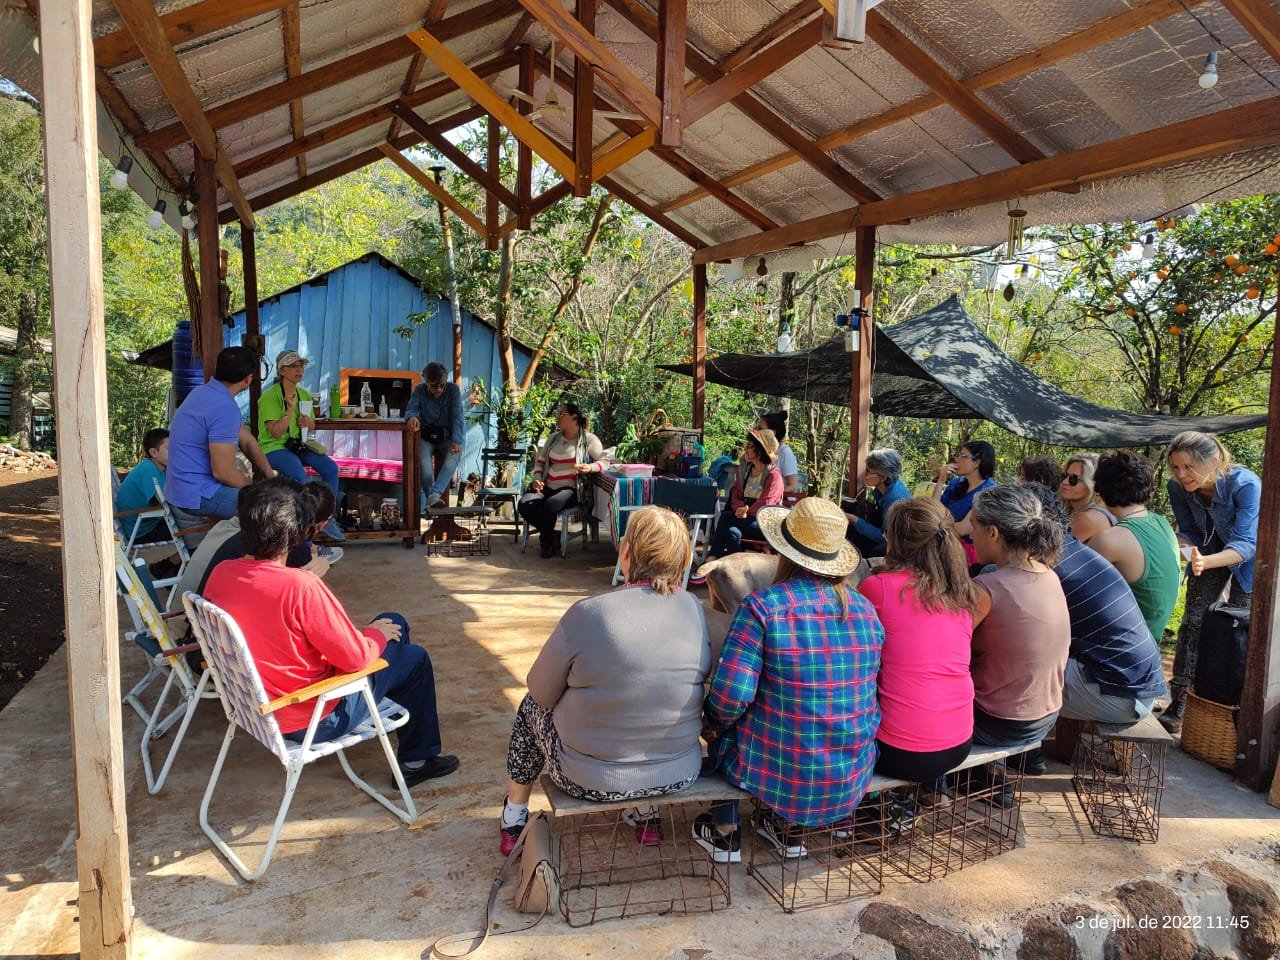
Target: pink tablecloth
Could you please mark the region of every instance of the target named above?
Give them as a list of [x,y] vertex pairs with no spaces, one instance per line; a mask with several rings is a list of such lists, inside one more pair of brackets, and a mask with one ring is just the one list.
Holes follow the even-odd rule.
[[374,480],[403,484],[402,437],[396,432],[352,429],[337,430],[321,429],[316,431],[317,439],[324,443],[338,467],[340,478]]

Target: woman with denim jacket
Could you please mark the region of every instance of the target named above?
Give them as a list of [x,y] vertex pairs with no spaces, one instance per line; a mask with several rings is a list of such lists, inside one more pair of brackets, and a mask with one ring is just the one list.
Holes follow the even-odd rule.
[[1233,464],[1231,455],[1215,435],[1187,430],[1173,438],[1167,454],[1171,474],[1168,489],[1180,546],[1189,549],[1187,569],[1189,578],[1182,622],[1178,634],[1171,686],[1173,701],[1160,720],[1171,733],[1180,733],[1186,694],[1195,677],[1200,629],[1206,610],[1226,592],[1230,606],[1250,606],[1262,480],[1249,469]]

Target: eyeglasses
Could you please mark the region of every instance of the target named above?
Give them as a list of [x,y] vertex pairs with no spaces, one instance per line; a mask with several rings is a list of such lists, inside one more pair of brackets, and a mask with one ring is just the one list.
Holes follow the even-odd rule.
[[977,462],[980,458],[966,452],[964,453],[957,454],[954,460],[958,461],[962,459]]
[[1071,474],[1066,474],[1063,481],[1068,485],[1073,487],[1079,485],[1082,481],[1081,475]]

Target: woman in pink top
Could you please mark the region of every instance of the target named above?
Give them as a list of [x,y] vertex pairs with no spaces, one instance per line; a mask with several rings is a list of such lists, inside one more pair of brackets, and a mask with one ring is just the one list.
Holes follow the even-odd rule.
[[882,718],[877,736],[879,756],[876,773],[913,782],[932,782],[968,756],[973,728],[973,684],[969,670],[974,612],[979,592],[968,576],[966,557],[949,512],[938,500],[915,498],[894,504],[885,522],[886,553],[884,567],[861,583],[860,590],[872,603],[886,632],[877,684]]

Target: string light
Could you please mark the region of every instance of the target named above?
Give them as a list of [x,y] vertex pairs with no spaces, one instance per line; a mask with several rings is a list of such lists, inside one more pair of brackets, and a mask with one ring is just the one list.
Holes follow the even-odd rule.
[[109,180],[109,184],[112,189],[120,191],[127,189],[129,187],[128,176],[131,171],[134,164],[133,158],[129,156],[125,156],[121,158]]
[[[184,199],[179,204],[179,213],[181,225],[184,229],[191,230],[196,227],[197,222],[190,203]],[[192,200],[198,200],[197,196],[193,195]]]
[[158,228],[162,225],[165,211],[167,206],[165,199],[158,199],[155,204],[152,211],[148,216],[146,222],[149,227],[154,228]]
[[1151,260],[1155,257],[1156,251],[1155,237],[1153,233],[1149,233],[1145,235],[1142,247],[1142,259],[1147,261]]
[[1198,80],[1199,86],[1203,89],[1207,90],[1213,88],[1218,81],[1218,67],[1219,53],[1216,51],[1212,51],[1207,55],[1204,69]]

